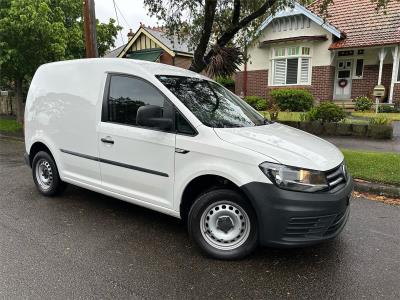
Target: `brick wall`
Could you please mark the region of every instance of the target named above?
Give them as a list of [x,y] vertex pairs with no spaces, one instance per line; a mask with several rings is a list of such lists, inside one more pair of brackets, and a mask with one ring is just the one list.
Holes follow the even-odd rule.
[[161,55],[159,60],[161,64],[162,63],[170,65],[173,65],[173,57],[168,53],[164,51]]
[[335,76],[335,67],[331,66],[314,66],[312,70],[312,81],[311,92],[318,101],[331,100],[333,99],[334,80]]
[[396,83],[394,86],[394,93],[393,102],[400,102],[400,83]]
[[[308,89],[318,101],[323,100],[331,100],[333,97],[333,83],[335,72],[335,68],[330,66],[320,66],[316,67],[313,67],[312,74],[312,86],[296,86],[291,88]],[[259,70],[255,71],[247,71],[247,95],[266,97],[272,89],[276,89],[289,88],[287,87],[268,87],[268,70]],[[238,96],[243,94],[243,82],[244,72],[237,72],[235,75],[235,92]]]
[[[352,99],[356,98],[360,96],[365,96],[372,97],[372,93],[374,88],[378,83],[379,71],[379,65],[365,65],[364,68],[363,79],[352,79]],[[393,64],[386,64],[383,66],[382,77],[382,84],[386,87],[388,94],[390,87]]]
[[174,60],[175,66],[180,67],[186,69],[188,69],[190,67],[192,60],[193,59],[189,57],[176,55]]
[[[254,71],[247,71],[247,95],[265,97],[268,87],[268,70],[258,70]],[[243,81],[244,75],[243,77],[244,72],[237,72],[235,75],[235,93],[238,95],[244,95],[243,86]]]
[[[293,88],[307,89],[313,94],[317,101],[330,100],[334,99],[333,98],[335,73],[335,67],[331,66],[314,66],[312,72],[312,86],[297,86]],[[364,70],[363,79],[352,79],[352,97],[353,99],[360,96],[367,96],[371,97],[373,89],[377,84],[379,72],[379,65],[365,65]],[[288,88],[286,87],[268,87],[268,70],[257,70],[255,71],[248,71],[247,88],[247,95],[254,95],[262,97],[266,97],[272,89]],[[389,94],[392,71],[392,64],[386,64],[383,66],[382,83],[386,88]],[[243,94],[243,82],[244,72],[237,72],[235,75],[235,92],[238,96]],[[394,99],[400,102],[400,82],[395,85]]]

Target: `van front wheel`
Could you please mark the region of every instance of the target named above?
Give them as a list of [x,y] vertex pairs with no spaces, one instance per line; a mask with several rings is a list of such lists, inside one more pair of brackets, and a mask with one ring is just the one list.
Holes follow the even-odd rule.
[[254,210],[244,197],[235,191],[224,189],[216,189],[199,196],[191,208],[189,213],[188,222],[189,234],[206,254],[215,258],[229,260],[243,258],[252,252],[256,247],[258,243],[258,239],[256,215]]
[[35,156],[32,163],[32,171],[33,179],[37,188],[43,195],[48,196],[54,196],[58,194],[63,191],[66,185],[64,182],[62,182],[59,176],[58,170],[54,160],[51,155],[43,151],[39,151]]

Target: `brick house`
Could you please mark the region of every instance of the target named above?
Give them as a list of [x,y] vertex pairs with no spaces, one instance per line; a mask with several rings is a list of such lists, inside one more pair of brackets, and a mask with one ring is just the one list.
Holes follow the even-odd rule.
[[386,95],[383,100],[390,103],[400,100],[400,2],[392,1],[388,6],[385,13],[376,11],[376,4],[369,0],[344,0],[336,1],[328,7],[328,17],[324,20],[319,14],[321,1],[318,0],[306,7],[296,3],[293,8],[287,8],[266,19],[259,28],[259,37],[247,46],[248,61],[235,76],[237,94],[242,96],[251,95],[266,97],[271,90],[284,87],[308,89],[318,101],[331,100],[341,102],[365,95],[371,97],[374,87],[380,83],[386,87]]
[[137,59],[163,63],[188,69],[192,61],[193,53],[189,48],[188,44],[184,41],[179,41],[177,37],[169,37],[164,31],[162,27],[147,27],[142,24],[135,34],[131,30],[128,34],[128,43],[118,48],[111,51],[104,56],[107,57],[113,57]]

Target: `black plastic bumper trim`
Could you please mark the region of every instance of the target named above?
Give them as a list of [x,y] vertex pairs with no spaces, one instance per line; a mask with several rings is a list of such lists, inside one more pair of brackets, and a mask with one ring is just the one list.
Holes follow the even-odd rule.
[[[251,202],[256,212],[258,220],[260,244],[266,246],[289,247],[297,247],[310,245],[335,238],[343,229],[349,216],[350,206],[349,200],[353,189],[353,179],[350,177],[343,188],[334,192],[304,193],[284,190],[279,188],[272,184],[257,182],[252,182],[242,186],[241,189],[247,196]],[[327,229],[322,231],[321,235],[313,234],[314,228],[302,236],[289,237],[287,233],[291,220],[300,219],[314,218],[323,220],[326,216],[341,216],[343,213],[344,217],[336,227],[331,227],[332,223],[327,225]]]
[[24,154],[24,158],[26,165],[29,165],[27,166],[32,167],[31,164],[30,156],[26,151]]
[[134,170],[164,177],[169,177],[169,175],[165,173],[153,170],[140,167],[127,164],[109,160],[100,158],[98,157],[88,155],[75,152],[63,149],[60,149],[61,152],[75,156],[76,156],[87,159],[97,161],[103,163]]

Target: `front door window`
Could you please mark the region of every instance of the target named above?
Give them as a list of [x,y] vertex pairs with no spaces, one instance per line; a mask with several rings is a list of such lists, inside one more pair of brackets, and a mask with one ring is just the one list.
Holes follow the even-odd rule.
[[353,65],[353,61],[351,60],[339,60],[337,63],[335,83],[335,99],[342,100],[347,100],[351,98],[352,76]]

